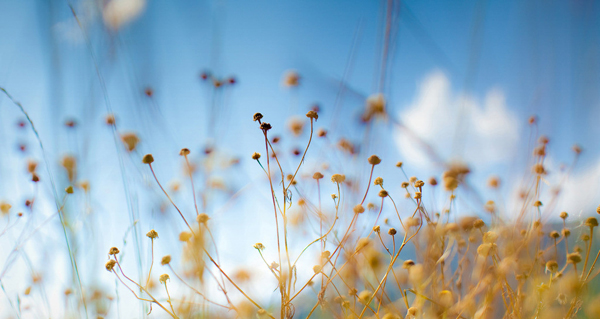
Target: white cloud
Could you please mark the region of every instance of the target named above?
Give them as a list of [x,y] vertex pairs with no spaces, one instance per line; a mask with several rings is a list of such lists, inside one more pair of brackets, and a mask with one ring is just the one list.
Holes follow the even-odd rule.
[[[511,158],[516,148],[519,137],[519,127],[517,117],[506,105],[504,93],[499,89],[492,89],[488,91],[485,97],[481,102],[471,95],[454,93],[449,79],[443,72],[437,71],[428,75],[421,84],[413,102],[400,113],[400,117],[404,125],[417,136],[432,147],[445,160],[460,155],[470,163],[477,165],[501,163]],[[399,132],[396,136],[396,142],[405,159],[412,164],[423,166],[431,163],[428,155],[416,140],[409,135]],[[460,144],[453,146],[453,142],[457,135]]]

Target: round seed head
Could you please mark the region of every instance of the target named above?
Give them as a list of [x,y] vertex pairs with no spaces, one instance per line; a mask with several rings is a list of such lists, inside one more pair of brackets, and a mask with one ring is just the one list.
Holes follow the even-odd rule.
[[253,116],[253,121],[260,121],[263,117],[264,116],[260,113],[255,113]]
[[436,186],[437,184],[437,179],[436,181],[435,177],[431,177],[429,180],[429,184],[433,186]]
[[403,163],[404,162],[400,161],[396,163],[396,167],[401,168],[403,164]]
[[146,164],[150,164],[154,162],[154,158],[153,158],[152,154],[148,154],[144,155],[144,156],[142,160],[142,163]]
[[560,218],[564,220],[568,217],[568,213],[563,211],[563,212],[560,213]]
[[420,187],[424,186],[425,183],[421,180],[417,180],[415,183],[415,187]]
[[105,122],[107,125],[111,125],[111,126],[115,124],[116,121],[115,118],[114,114],[107,114],[105,118]]
[[120,252],[118,248],[116,247],[112,247],[111,249],[110,247],[109,254],[110,255],[115,255],[119,253]]
[[210,219],[209,217],[206,213],[202,213],[197,216],[197,219],[198,223],[203,224],[208,223],[206,222]]
[[422,195],[422,193],[420,192],[415,192],[414,197],[414,199],[421,199]]
[[161,276],[160,274],[159,281],[161,283],[166,284],[166,281],[170,279],[169,275],[167,274],[162,274]]
[[179,236],[179,240],[182,242],[187,242],[192,236],[193,235],[189,232],[184,231],[182,232],[181,232]]
[[562,232],[561,230],[563,236],[566,237],[570,236],[571,233],[570,230],[571,229],[565,228],[563,230],[562,228]]
[[380,227],[381,226],[377,225],[373,227],[373,231],[377,233],[381,232],[380,231]]
[[68,186],[65,190],[66,193],[69,194],[73,194],[74,190],[72,186]]
[[180,151],[179,155],[184,156],[186,156],[190,154],[190,150],[187,148],[182,148]]
[[360,204],[356,205],[353,209],[354,213],[357,214],[363,213],[365,211],[364,207]]
[[590,217],[588,218],[587,218],[584,224],[587,226],[592,227],[597,227],[598,225],[598,220],[594,217]]
[[383,179],[381,177],[377,177],[374,182],[374,185],[383,185]]
[[153,229],[147,233],[146,236],[149,238],[153,239],[158,238],[158,233]]
[[317,136],[320,137],[326,137],[327,133],[327,131],[325,129],[321,128],[317,131]]
[[402,188],[407,188],[410,184],[407,182],[402,182],[401,185]]
[[339,174],[335,174],[331,176],[331,181],[335,183],[343,183],[345,180],[345,175]]
[[318,180],[323,178],[324,177],[322,173],[318,172],[315,172],[313,175],[313,179]]
[[372,165],[377,165],[381,163],[381,159],[377,156],[375,155],[373,155],[368,158],[368,163]]
[[569,263],[576,264],[581,262],[582,260],[582,258],[579,252],[575,252],[567,255],[567,259]]
[[254,152],[252,155],[252,159],[255,160],[256,160],[260,159],[261,155],[260,153]]
[[394,236],[398,233],[397,232],[395,228],[391,228],[388,230],[388,234],[392,236]]
[[416,264],[415,263],[414,261],[409,259],[410,260],[407,260],[403,262],[403,266],[401,266],[405,269],[408,269]]
[[546,271],[550,271],[551,273],[555,273],[558,269],[558,264],[555,260],[551,260],[546,263]]
[[162,256],[161,265],[164,265],[162,266],[169,264],[171,261],[171,256],[169,255],[165,255],[163,258]]
[[254,246],[255,249],[260,250],[261,250],[261,251],[265,249],[265,246],[261,243],[256,243]]
[[305,115],[309,118],[316,120],[318,119],[318,115],[316,111],[312,110],[310,111]]
[[556,239],[560,237],[560,234],[556,231],[551,231],[549,235],[550,237],[551,238]]
[[108,261],[107,261],[105,265],[107,271],[112,271],[116,263],[116,261],[112,259]]
[[264,122],[260,125],[260,129],[266,132],[267,131],[271,129],[273,127],[268,123]]
[[380,190],[378,195],[380,195],[378,196],[384,198],[388,196],[388,192],[384,189],[383,189],[381,190]]
[[539,207],[543,205],[541,201],[537,200],[539,201],[535,201],[533,204],[534,207]]

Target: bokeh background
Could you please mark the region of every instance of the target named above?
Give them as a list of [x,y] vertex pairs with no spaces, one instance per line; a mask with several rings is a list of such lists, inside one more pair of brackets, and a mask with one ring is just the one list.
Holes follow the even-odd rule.
[[[473,173],[469,181],[478,189],[492,175],[500,176],[508,216],[524,172],[529,170],[532,144],[542,134],[550,138],[549,149],[547,191],[560,189],[561,195],[551,208],[578,216],[591,215],[600,201],[600,7],[596,1],[203,1],[90,0],[86,1],[0,1],[0,86],[26,109],[44,145],[43,153],[24,115],[4,93],[0,97],[0,199],[12,205],[11,212],[1,220],[0,253],[0,317],[42,318],[85,315],[63,292],[68,288],[78,291],[56,210],[54,188],[60,200],[70,182],[60,160],[69,154],[77,158],[77,182],[89,181],[89,193],[77,188],[65,208],[72,231],[70,235],[84,289],[107,291],[121,301],[108,306],[108,318],[143,316],[143,307],[103,269],[109,246],[125,247],[127,269],[136,276],[136,250],[143,261],[149,259],[150,249],[144,234],[154,227],[159,233],[161,244],[155,247],[155,255],[178,254],[177,237],[184,227],[140,160],[145,153],[154,153],[156,173],[163,184],[179,189],[173,198],[193,218],[193,203],[179,153],[182,147],[190,148],[192,161],[210,168],[210,173],[199,173],[198,182],[213,186],[205,208],[213,220],[223,265],[261,267],[252,245],[256,242],[273,242],[269,192],[262,170],[249,156],[264,149],[263,137],[251,115],[262,112],[276,135],[288,134],[287,125],[315,105],[320,105],[318,127],[328,128],[333,145],[341,136],[354,142],[360,152],[348,160],[329,155],[331,144],[317,143],[309,153],[307,165],[314,168],[325,162],[336,172],[365,177],[367,167],[359,165],[375,152],[384,160],[380,174],[397,174],[393,164],[402,160],[409,174],[425,178],[442,174],[443,164],[453,159],[467,160]],[[388,118],[371,126],[360,121],[369,95],[384,94]],[[482,204],[490,195],[485,190],[466,195],[458,204],[465,213],[483,213]],[[265,277],[259,271],[249,289],[270,303],[277,300],[271,288],[259,284]],[[282,153],[306,146],[308,131],[297,137],[283,138]],[[126,152],[118,136],[132,132],[141,140],[133,152]],[[34,185],[26,169],[29,158],[38,162],[41,182]],[[573,144],[579,144],[583,152],[566,179],[561,173],[574,162]],[[289,87],[282,84],[288,71],[300,75],[299,86]],[[118,124],[116,133],[105,124],[105,116],[114,112]],[[29,210],[24,201],[35,198],[35,209]],[[287,167],[296,165],[292,156]]]

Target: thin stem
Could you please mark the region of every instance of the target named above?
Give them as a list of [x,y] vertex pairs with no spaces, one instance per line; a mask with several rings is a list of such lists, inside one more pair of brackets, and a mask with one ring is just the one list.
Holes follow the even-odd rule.
[[171,203],[176,209],[192,233],[192,234],[196,235],[195,234],[193,230],[185,218],[180,210],[176,205],[168,194],[160,183],[152,167],[152,164],[150,163],[148,164],[153,175],[156,181],[160,188],[167,197]]

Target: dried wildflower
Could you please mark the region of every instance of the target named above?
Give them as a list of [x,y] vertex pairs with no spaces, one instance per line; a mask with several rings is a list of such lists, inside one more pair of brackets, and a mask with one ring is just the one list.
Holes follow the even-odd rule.
[[436,177],[431,177],[429,180],[429,184],[433,186],[436,186],[438,183],[436,179],[434,178]]
[[392,236],[394,236],[398,233],[397,232],[395,228],[391,228],[388,230],[388,234]]
[[379,93],[371,95],[367,98],[366,103],[366,109],[363,118],[368,121],[375,115],[385,115],[386,101],[383,94]]
[[161,283],[166,284],[166,281],[170,279],[169,275],[167,274],[162,274],[161,276],[160,274],[159,281]]
[[30,179],[34,182],[39,182],[39,180],[40,180],[38,175],[34,173],[32,175],[32,179]]
[[551,231],[549,235],[550,238],[556,239],[560,237],[560,234],[556,231]]
[[571,232],[568,228],[563,228],[561,232],[564,237],[566,237],[570,236]]
[[322,252],[321,257],[323,259],[329,259],[330,255],[331,255],[330,251],[326,250]]
[[500,184],[500,180],[497,176],[493,176],[488,179],[488,186],[491,188],[498,188]]
[[537,200],[539,201],[535,201],[533,204],[534,207],[539,207],[543,205],[541,201]]
[[555,260],[551,260],[546,263],[546,272],[556,273],[556,272],[558,269],[558,264]]
[[299,85],[300,76],[299,75],[295,70],[288,70],[284,75],[282,84],[287,87],[295,87]]
[[108,261],[107,261],[105,265],[107,271],[112,271],[116,263],[116,261],[112,259]]
[[375,155],[373,155],[368,158],[368,163],[372,165],[377,165],[381,163],[381,159],[377,156]]
[[8,214],[12,206],[8,203],[4,201],[0,202],[0,211],[3,215]]
[[381,232],[380,231],[380,227],[381,226],[377,225],[373,227],[373,231],[377,233]]
[[496,232],[492,231],[489,231],[484,234],[483,239],[482,239],[484,243],[495,243],[497,240],[499,236]]
[[261,155],[260,153],[254,152],[252,155],[252,159],[255,160],[256,160],[260,159]]
[[265,249],[265,246],[261,243],[256,243],[254,246],[254,248],[261,251]]
[[443,173],[442,178],[444,186],[446,190],[451,191],[457,188],[467,174],[470,173],[470,170],[466,164],[459,162],[454,162],[449,164],[448,170]]
[[372,203],[368,203],[367,205],[367,209],[370,210],[374,210],[376,209],[376,205]]
[[374,185],[383,185],[383,179],[381,177],[377,177],[374,182]]
[[262,114],[257,112],[257,114],[256,112],[253,116],[253,121],[260,121],[263,117],[263,115]]
[[572,149],[577,155],[581,154],[582,150],[582,149],[578,144],[574,144],[572,147]]
[[263,130],[265,132],[271,129],[272,127],[269,123],[263,122],[262,124],[261,122],[260,129]]
[[384,189],[381,189],[383,190],[380,190],[378,196],[384,198],[388,196],[388,192]]
[[563,211],[563,212],[560,213],[560,218],[564,220],[567,218],[568,218],[568,213]]
[[598,220],[594,217],[588,217],[584,223],[584,225],[585,225],[592,228],[598,226]]
[[360,204],[359,204],[355,206],[354,207],[353,209],[354,213],[359,214],[364,212],[365,211],[364,207]]
[[582,260],[582,258],[579,252],[575,252],[567,255],[567,259],[569,263],[576,264],[581,262]]
[[161,261],[161,265],[168,265],[171,261],[171,257],[170,255],[167,255],[163,256]]
[[315,172],[313,175],[313,179],[318,180],[323,178],[324,177],[322,173],[318,172]]
[[291,132],[296,136],[298,136],[302,134],[304,126],[304,121],[299,118],[295,117],[292,117],[288,122],[288,126]]
[[326,137],[327,133],[327,131],[325,129],[321,128],[319,130],[318,128],[317,135],[319,137]]
[[193,235],[189,232],[184,231],[179,234],[179,240],[182,242],[187,242],[192,236]]
[[142,160],[142,163],[146,164],[150,164],[154,162],[154,158],[153,158],[152,154],[148,154],[144,155],[144,156]]
[[543,165],[544,164],[538,163],[534,165],[533,164],[532,170],[535,174],[540,175],[542,175],[546,173],[545,169]]
[[477,250],[478,255],[485,257],[490,256],[488,255],[494,254],[496,247],[496,245],[492,243],[485,243],[478,246]]
[[313,119],[316,121],[318,119],[318,115],[316,111],[312,110],[308,112],[307,111],[306,117]]
[[147,233],[146,236],[152,239],[158,238],[158,233],[153,229]]
[[273,270],[278,269],[279,265],[277,262],[273,261],[270,266],[271,270],[272,268]]
[[335,183],[342,183],[346,180],[345,175],[339,174],[335,174],[331,176],[331,181]]
[[190,150],[187,148],[182,148],[180,151],[179,155],[184,156],[186,156],[190,154]]
[[129,132],[131,133],[125,133],[121,135],[121,139],[125,146],[127,150],[127,151],[132,152],[136,147],[140,140],[138,136],[134,133]]
[[109,254],[110,255],[115,255],[119,254],[120,251],[119,250],[117,247],[112,247],[111,249],[110,247]]
[[359,292],[358,297],[359,301],[364,304],[368,304],[371,300],[372,292],[367,290],[366,290]]
[[423,187],[425,183],[421,180],[416,180],[414,186],[415,184],[415,187],[419,188]]
[[401,185],[402,188],[407,188],[410,184],[407,182],[402,182]]
[[422,195],[422,193],[420,192],[415,192],[414,197],[413,195],[414,199],[418,200],[421,199]]
[[404,261],[402,267],[402,268],[407,269],[408,269],[416,264],[415,263],[414,261],[409,259],[409,260]]
[[209,219],[210,219],[208,215],[205,213],[201,213],[203,214],[199,214],[196,219],[198,223],[202,224],[206,224]]
[[62,159],[61,164],[65,169],[67,172],[69,181],[73,181],[75,179],[76,171],[76,160],[74,156],[69,155],[65,155]]
[[105,122],[107,125],[111,125],[111,126],[115,124],[116,121],[115,118],[114,114],[107,114],[105,118]]
[[315,274],[317,274],[321,272],[322,268],[320,265],[315,265],[314,267],[313,265],[313,270]]

